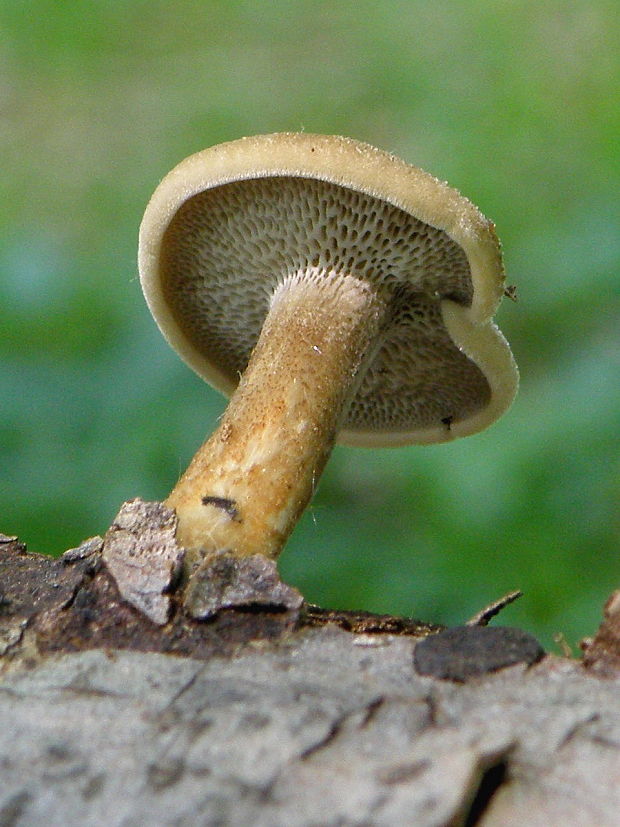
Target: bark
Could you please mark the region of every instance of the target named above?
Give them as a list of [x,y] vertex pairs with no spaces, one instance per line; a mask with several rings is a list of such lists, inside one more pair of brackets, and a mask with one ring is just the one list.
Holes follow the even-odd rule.
[[15,538],[0,537],[0,825],[256,825],[260,826],[361,825],[617,825],[620,808],[620,600],[618,592],[606,604],[604,621],[580,661],[543,654],[527,633],[496,627],[472,626],[446,631],[414,620],[346,612],[329,612],[305,604],[298,592],[282,584],[262,560],[242,564],[221,557],[213,577],[194,584],[191,606],[184,606],[177,588],[182,551],[175,547],[170,513],[160,505],[134,501],[123,509],[105,538],[93,538],[56,560],[29,553]]

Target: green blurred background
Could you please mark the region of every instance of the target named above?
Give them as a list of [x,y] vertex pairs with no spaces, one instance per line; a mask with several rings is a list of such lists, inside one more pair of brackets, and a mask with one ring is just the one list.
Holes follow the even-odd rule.
[[620,582],[620,451],[620,372],[619,19],[617,1],[491,2],[215,0],[1,1],[0,6],[0,530],[26,540],[32,550],[54,554],[107,527],[123,499],[165,497],[225,404],[168,349],[146,310],[135,269],[137,230],[145,204],[160,178],[183,157],[208,145],[249,134],[289,129],[346,134],[392,151],[455,185],[495,221],[504,245],[509,282],[518,285],[518,304],[504,301],[497,318],[519,361],[523,385],[514,407],[487,432],[448,445],[375,451],[337,448],[318,493],[280,560],[283,574],[317,604],[414,615],[435,622],[457,623],[506,591],[522,587],[526,596],[502,616],[505,623],[524,625],[555,650],[554,636],[561,633],[572,646],[599,623],[603,601]]

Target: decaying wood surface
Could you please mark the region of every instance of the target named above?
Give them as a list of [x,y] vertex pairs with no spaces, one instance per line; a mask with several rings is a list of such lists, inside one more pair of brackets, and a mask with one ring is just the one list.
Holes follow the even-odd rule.
[[524,633],[468,627],[447,632],[412,620],[359,613],[328,612],[306,605],[296,590],[283,585],[259,560],[239,566],[222,558],[211,582],[198,581],[189,606],[176,594],[181,553],[174,545],[174,525],[163,506],[135,501],[123,509],[105,538],[93,538],[56,560],[28,553],[15,538],[0,536],[0,825],[256,825],[260,827],[338,825],[618,825],[620,809],[620,592],[609,598],[599,633],[589,641],[582,661],[543,655]]

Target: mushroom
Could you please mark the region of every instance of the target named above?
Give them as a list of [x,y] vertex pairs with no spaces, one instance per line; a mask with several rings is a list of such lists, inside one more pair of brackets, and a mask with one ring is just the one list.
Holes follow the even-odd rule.
[[500,246],[493,226],[467,198],[425,172],[367,144],[337,136],[285,133],[245,138],[213,147],[186,158],[164,178],[150,200],[140,228],[139,269],[145,299],[165,339],[200,376],[232,398],[214,433],[203,444],[165,502],[178,514],[177,539],[186,549],[189,572],[211,553],[226,550],[240,556],[259,554],[275,559],[312,496],[336,440],[361,447],[440,442],[479,432],[499,417],[513,402],[519,375],[507,342],[491,320],[505,289]]

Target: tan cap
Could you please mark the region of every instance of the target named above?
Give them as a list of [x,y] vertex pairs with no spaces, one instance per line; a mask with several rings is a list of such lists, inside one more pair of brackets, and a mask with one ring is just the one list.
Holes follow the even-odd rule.
[[166,339],[198,374],[227,395],[233,391],[259,336],[272,294],[282,281],[300,272],[340,272],[369,282],[389,307],[379,342],[344,417],[338,440],[352,444],[372,446],[437,442],[480,431],[501,415],[512,402],[518,383],[518,373],[508,345],[491,320],[505,288],[500,248],[493,226],[470,201],[443,182],[389,154],[354,140],[335,136],[283,133],[241,139],[207,149],[184,160],[163,179],[148,205],[141,227],[139,256],[142,287],[152,313]]

